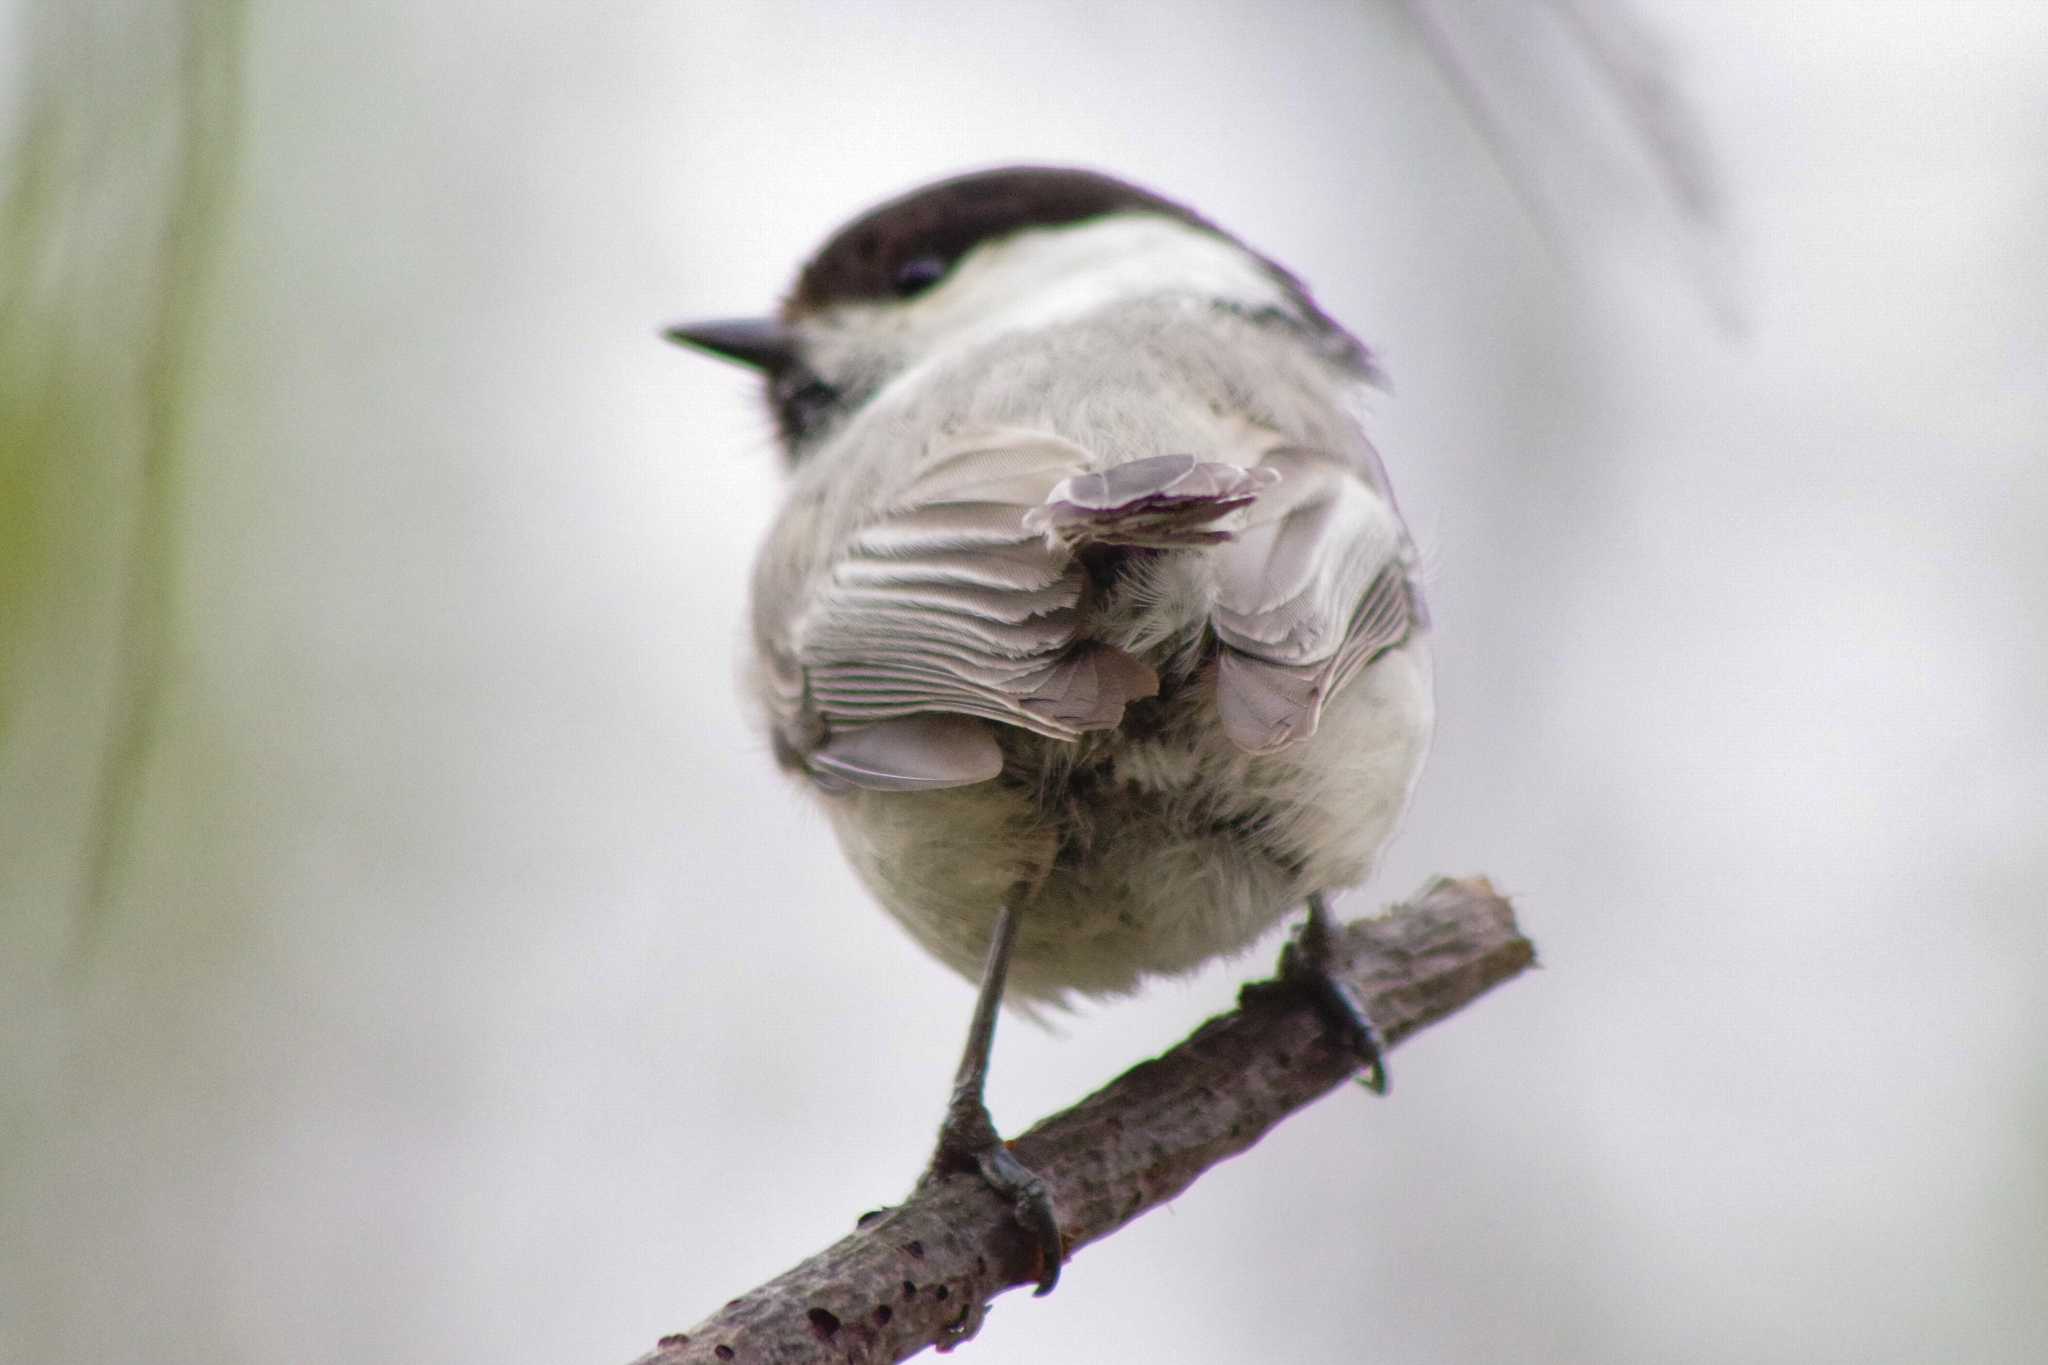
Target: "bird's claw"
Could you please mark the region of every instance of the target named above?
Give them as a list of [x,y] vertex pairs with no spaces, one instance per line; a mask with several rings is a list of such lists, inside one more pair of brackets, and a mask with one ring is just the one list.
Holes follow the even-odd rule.
[[1038,1276],[1034,1295],[1049,1294],[1058,1282],[1064,1258],[1064,1243],[1049,1190],[1037,1174],[1018,1160],[998,1135],[985,1110],[977,1104],[950,1112],[926,1179],[954,1171],[973,1170],[993,1189],[1010,1201],[1015,1220],[1032,1240],[1037,1254]]
[[1000,1142],[978,1155],[977,1168],[991,1187],[1011,1198],[1014,1218],[1034,1240],[1039,1258],[1039,1277],[1033,1294],[1040,1296],[1050,1293],[1058,1281],[1064,1256],[1064,1244],[1048,1189],[1036,1174],[1017,1160],[1006,1145]]
[[1385,1042],[1355,987],[1332,972],[1329,965],[1330,927],[1313,919],[1282,951],[1278,982],[1307,994],[1333,1032],[1336,1040],[1357,1058],[1363,1070],[1359,1082],[1375,1094],[1385,1095],[1388,1083],[1384,1060]]

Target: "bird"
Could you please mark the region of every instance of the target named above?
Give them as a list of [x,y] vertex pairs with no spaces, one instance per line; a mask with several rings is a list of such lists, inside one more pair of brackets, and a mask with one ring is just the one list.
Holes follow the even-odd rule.
[[1189,207],[1129,181],[1079,166],[1005,165],[924,184],[857,215],[812,253],[774,314],[676,325],[666,337],[759,373],[787,473],[787,493],[753,564],[746,683],[778,763],[817,796],[849,864],[873,896],[929,954],[980,985],[964,1051],[925,1179],[973,1170],[1007,1198],[1037,1247],[1039,1294],[1057,1283],[1065,1249],[1047,1186],[1002,1143],[983,1097],[999,1006],[1029,1010],[1125,993],[1245,950],[1297,907],[1308,917],[1282,953],[1278,983],[1312,997],[1373,1088],[1385,1086],[1379,1036],[1356,994],[1331,973],[1331,894],[1366,880],[1409,803],[1435,724],[1429,629],[1414,545],[1367,427],[1382,377],[1373,352],[1320,308],[1300,278]]

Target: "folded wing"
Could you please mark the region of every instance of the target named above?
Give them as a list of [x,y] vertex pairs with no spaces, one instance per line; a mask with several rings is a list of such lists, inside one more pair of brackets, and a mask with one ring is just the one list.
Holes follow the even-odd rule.
[[1261,467],[1279,473],[1278,485],[1261,494],[1244,527],[1228,544],[1215,548],[1219,583],[1213,622],[1218,640],[1217,703],[1220,721],[1233,744],[1252,753],[1271,753],[1313,735],[1326,701],[1376,655],[1408,637],[1419,611],[1410,582],[1410,549],[1397,512],[1380,491],[1343,462],[1310,450],[1283,448],[1267,452]]
[[879,514],[859,518],[791,596],[799,610],[765,626],[768,687],[783,745],[824,785],[902,791],[965,785],[994,778],[1003,764],[992,721],[1062,740],[1119,726],[1129,702],[1157,694],[1159,678],[1142,660],[1082,633],[1087,575],[1076,552],[1091,545],[1209,556],[1215,568],[1216,705],[1226,735],[1248,752],[1269,753],[1313,734],[1324,702],[1377,653],[1406,637],[1414,621],[1406,540],[1398,516],[1377,485],[1341,460],[1297,448],[1272,449],[1239,465],[1168,454],[1097,470],[1088,450],[1043,432],[1005,430],[963,437],[935,453]]
[[853,532],[810,581],[803,605],[771,652],[790,661],[777,689],[791,729],[823,727],[816,743],[797,746],[813,771],[840,782],[886,789],[928,788],[984,781],[1001,768],[997,744],[987,725],[935,724],[929,712],[1000,722],[1066,741],[1120,723],[1126,703],[1157,692],[1153,670],[1122,651],[1078,637],[1085,574],[1068,548],[1024,523],[1063,479],[1086,470],[1087,451],[1043,432],[997,431],[963,439],[934,455],[890,509]]

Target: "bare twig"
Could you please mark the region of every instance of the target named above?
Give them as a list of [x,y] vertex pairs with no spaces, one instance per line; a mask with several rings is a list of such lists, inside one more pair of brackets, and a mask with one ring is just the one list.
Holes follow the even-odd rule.
[[[1040,1123],[1013,1143],[1015,1154],[1049,1184],[1070,1254],[1184,1191],[1206,1168],[1253,1145],[1273,1125],[1356,1074],[1356,1057],[1325,1042],[1325,1025],[1305,999],[1290,992],[1242,999],[1238,1010],[1211,1020],[1166,1054],[1136,1067],[1077,1105]],[[731,1303],[687,1332],[670,1335],[634,1365],[793,1365],[797,1362],[895,1362],[934,1344],[944,1350],[974,1334],[995,1294],[1039,1278],[1033,1246],[1004,1201],[977,1177],[963,1174],[921,1188],[899,1207],[864,1218],[853,1234]],[[1483,878],[1436,881],[1385,917],[1349,924],[1337,941],[1339,973],[1358,988],[1389,1046],[1450,1014],[1533,963],[1533,946],[1518,933],[1510,906]]]

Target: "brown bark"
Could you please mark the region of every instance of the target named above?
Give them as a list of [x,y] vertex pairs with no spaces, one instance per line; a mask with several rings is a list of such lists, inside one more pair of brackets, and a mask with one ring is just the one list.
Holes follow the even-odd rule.
[[[1183,1191],[1208,1167],[1253,1145],[1271,1126],[1356,1074],[1356,1059],[1328,1044],[1320,1015],[1298,994],[1243,997],[1237,1010],[1210,1020],[1181,1044],[1015,1139],[1012,1150],[1050,1187],[1070,1255]],[[792,1365],[796,1362],[894,1362],[934,1344],[945,1350],[974,1334],[993,1296],[1039,1277],[1033,1249],[1005,1202],[975,1176],[962,1174],[922,1187],[897,1208],[864,1218],[854,1232],[789,1271],[735,1299],[687,1332],[669,1336],[634,1365]],[[1534,948],[1517,930],[1510,905],[1482,878],[1436,881],[1384,917],[1352,923],[1337,937],[1338,972],[1357,987],[1390,1047],[1532,965]]]

